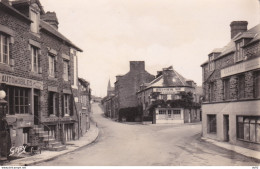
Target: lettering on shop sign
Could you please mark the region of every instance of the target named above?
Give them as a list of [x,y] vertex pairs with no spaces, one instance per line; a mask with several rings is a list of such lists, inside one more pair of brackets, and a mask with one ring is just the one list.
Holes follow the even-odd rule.
[[180,88],[178,87],[176,88],[156,88],[155,87],[154,92],[160,92],[162,94],[173,94],[179,91],[184,91],[184,88]]
[[34,88],[38,89],[43,90],[43,82],[30,79],[26,79],[26,78],[19,77],[3,74],[0,73],[0,83],[4,83],[10,85],[18,86],[21,87]]
[[221,76],[222,78],[228,76],[244,72],[255,69],[260,68],[260,58],[258,58],[248,61],[237,64],[233,66],[228,67],[221,70]]
[[24,154],[27,152],[25,150],[27,146],[20,146],[18,147],[12,147],[10,150],[10,155],[8,156],[15,156],[13,155],[21,156],[19,155]]

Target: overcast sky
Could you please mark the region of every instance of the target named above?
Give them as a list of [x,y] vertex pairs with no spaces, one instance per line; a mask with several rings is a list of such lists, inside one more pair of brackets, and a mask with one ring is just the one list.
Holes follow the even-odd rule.
[[94,95],[101,96],[105,96],[109,77],[113,86],[117,74],[123,75],[129,71],[129,61],[134,61],[138,60],[145,61],[147,71],[155,75],[157,71],[163,68],[171,66],[186,78],[194,80],[198,85],[202,85],[202,73],[200,65],[207,60],[208,54],[215,48],[224,47],[230,40],[230,23],[235,20],[245,20],[249,22],[248,29],[260,23],[260,19],[259,0],[72,0],[40,0],[43,6],[45,11],[55,11],[59,21],[59,31],[63,34],[79,47],[85,51],[79,55],[79,76],[89,81]]

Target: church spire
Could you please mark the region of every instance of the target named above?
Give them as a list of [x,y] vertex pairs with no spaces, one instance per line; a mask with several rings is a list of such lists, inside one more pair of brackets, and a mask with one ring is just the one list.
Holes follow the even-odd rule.
[[107,90],[110,91],[112,87],[111,88],[110,78],[109,80]]

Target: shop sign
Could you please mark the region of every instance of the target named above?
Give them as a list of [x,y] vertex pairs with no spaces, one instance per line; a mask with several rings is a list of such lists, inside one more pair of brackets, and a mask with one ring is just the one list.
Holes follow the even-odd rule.
[[174,88],[154,88],[153,92],[160,92],[162,94],[174,94],[181,91],[184,91],[184,88],[176,87]]
[[221,70],[221,76],[222,78],[225,77],[236,74],[248,71],[255,69],[256,69],[260,68],[260,58],[256,58],[256,59],[251,60],[237,64],[233,66],[228,67]]
[[30,79],[22,78],[23,77],[18,77],[10,75],[8,75],[0,73],[0,83],[4,83],[8,85],[18,86],[20,87],[33,88],[43,90],[43,82]]
[[54,118],[47,118],[42,121],[45,122],[54,122],[63,121],[61,122],[66,121],[70,121],[74,120],[70,117],[64,117],[59,119],[58,117]]

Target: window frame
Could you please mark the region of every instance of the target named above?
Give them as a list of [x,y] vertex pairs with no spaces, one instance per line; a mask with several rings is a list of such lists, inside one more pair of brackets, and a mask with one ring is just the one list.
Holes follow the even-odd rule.
[[206,131],[210,134],[217,134],[217,115],[215,114],[208,114],[207,117],[207,121],[208,131]]
[[[10,61],[10,36],[6,34],[4,34],[0,32],[0,63],[3,64],[9,65]],[[4,55],[6,55],[6,62],[4,62]],[[5,45],[3,42],[5,37],[6,41]],[[5,47],[7,48],[6,51],[7,53],[4,52]]]
[[67,60],[63,60],[63,77],[64,81],[69,81],[69,61]]
[[[236,127],[237,129],[236,138],[241,141],[252,142],[250,143],[260,144],[260,116],[246,116],[238,115],[236,118]],[[247,134],[249,135],[245,135],[245,131],[249,131]],[[253,130],[250,128],[253,126],[254,126]],[[258,134],[259,131],[259,136]],[[253,131],[253,134],[252,132]],[[252,140],[253,139],[255,140]]]
[[40,49],[38,47],[31,45],[31,60],[32,72],[39,73],[39,51]]
[[245,86],[246,88],[245,83],[245,74],[242,74],[238,76],[238,99],[244,99],[245,97]]
[[226,78],[224,79],[223,80],[223,99],[225,100],[229,100],[230,98],[230,78]]
[[[30,18],[33,22],[31,23],[30,28],[31,32],[38,34],[39,32],[39,22],[40,22],[39,18],[40,20],[39,16],[39,12],[32,8],[30,10]],[[35,18],[32,17],[35,16]]]
[[64,94],[63,98],[64,100],[63,99],[64,105],[64,116],[70,116],[70,95],[68,94]]
[[254,98],[260,98],[260,70],[257,70],[259,71],[255,71],[253,74],[255,75],[253,75],[254,81],[253,87],[254,93]]
[[55,69],[56,63],[55,65],[56,56],[52,54],[49,53],[48,55],[49,67],[49,72],[48,70],[49,74],[50,77],[55,77],[55,73],[56,67]]
[[243,60],[244,55],[244,51],[242,47],[244,44],[244,40],[243,39],[239,41],[236,43],[236,51],[235,58],[235,62],[239,62]]

